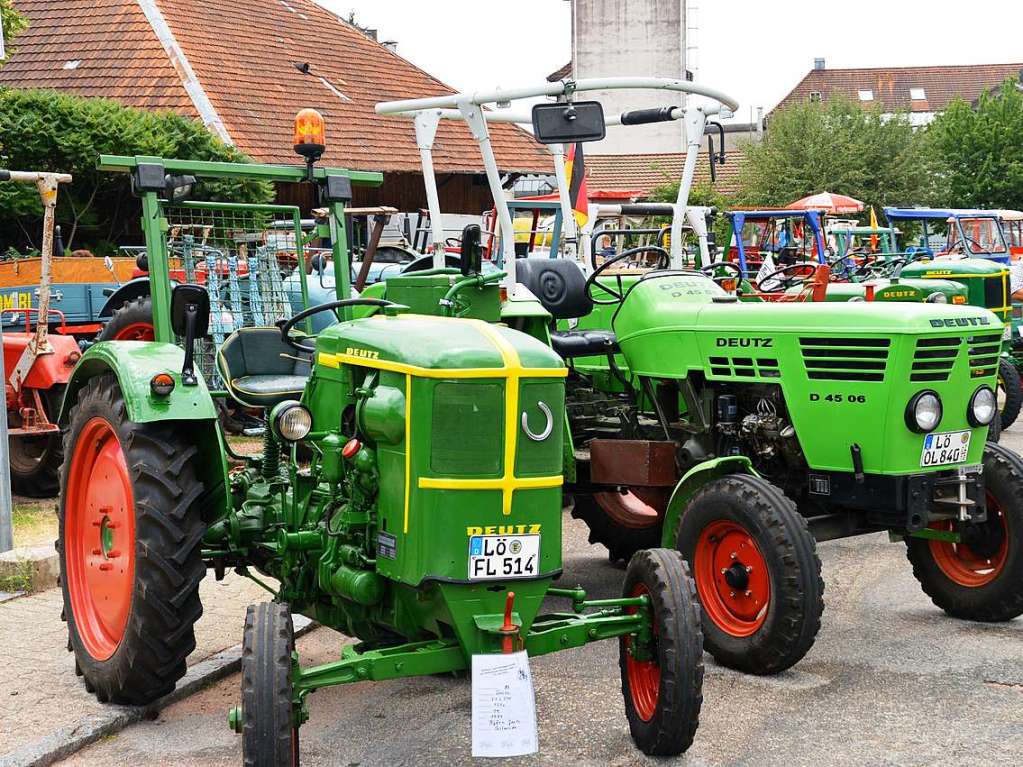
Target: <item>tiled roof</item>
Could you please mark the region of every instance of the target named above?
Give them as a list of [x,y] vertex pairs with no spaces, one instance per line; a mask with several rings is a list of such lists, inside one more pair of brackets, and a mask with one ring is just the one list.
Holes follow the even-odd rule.
[[[295,164],[298,160],[291,150],[293,115],[304,106],[319,109],[328,122],[328,148],[322,163],[368,170],[419,172],[420,164],[411,121],[375,115],[373,106],[379,101],[451,93],[451,89],[310,0],[154,0],[234,144],[258,161]],[[20,87],[54,87],[92,96],[108,96],[133,106],[170,109],[194,116],[198,115],[167,55],[139,9],[138,0],[21,0],[18,7],[30,18],[31,30],[18,40],[17,54],[0,72],[0,83]],[[490,126],[495,152],[502,170],[548,172],[553,168],[549,153],[518,127],[503,124]],[[446,120],[438,132],[434,155],[437,172],[480,172],[483,163],[465,125]],[[82,59],[76,70],[62,70],[66,60]],[[308,63],[308,74],[298,69]]]
[[[813,69],[779,104],[775,110],[793,103],[809,99],[812,92],[820,92],[824,101],[832,94],[839,93],[854,101],[859,101],[859,91],[871,90],[874,101],[862,101],[865,106],[881,103],[885,111],[907,110],[915,112],[934,112],[944,110],[957,95],[970,103],[975,100],[984,92],[998,86],[1007,78],[1020,78],[1023,63],[986,65],[836,69]],[[913,99],[910,89],[923,88],[925,99]]]
[[22,88],[48,88],[88,97],[108,97],[130,106],[171,110],[197,118],[196,112],[175,70],[135,0],[18,0],[17,8],[28,17],[31,25],[17,38],[15,55],[0,69],[0,85]]
[[[609,155],[586,155],[585,160],[589,189],[596,191],[635,190],[648,194],[657,187],[680,180],[685,159],[684,153],[655,153],[651,154]],[[729,154],[726,164],[716,166],[717,181],[713,184],[716,191],[726,195],[735,193],[738,189],[738,176],[740,153]],[[706,153],[702,153],[698,159],[694,184],[710,184],[709,160]]]

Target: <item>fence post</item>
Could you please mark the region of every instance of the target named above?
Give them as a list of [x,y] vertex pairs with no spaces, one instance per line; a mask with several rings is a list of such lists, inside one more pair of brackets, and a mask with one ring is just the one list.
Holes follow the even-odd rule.
[[[10,483],[9,443],[7,416],[6,393],[6,381],[2,380],[0,384],[0,426],[0,553],[13,549],[13,507]],[[3,346],[3,340],[2,321],[0,321],[0,350]]]

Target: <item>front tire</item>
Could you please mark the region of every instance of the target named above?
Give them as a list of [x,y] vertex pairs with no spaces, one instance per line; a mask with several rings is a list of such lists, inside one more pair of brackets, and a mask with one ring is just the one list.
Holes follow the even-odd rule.
[[245,767],[290,767],[299,765],[299,735],[293,716],[292,654],[294,650],[294,635],[292,618],[288,605],[273,603],[259,603],[248,607],[243,636],[242,679],[243,763]]
[[1023,614],[1023,460],[1012,451],[998,444],[988,443],[985,447],[983,474],[987,500],[987,522],[980,524],[966,524],[951,520],[931,525],[936,529],[959,532],[965,540],[955,543],[910,537],[906,538],[907,556],[924,591],[935,604],[951,616],[968,620],[990,622],[1007,621]]
[[1023,406],[1023,382],[1017,369],[1010,359],[1000,358],[998,368],[998,387],[997,391],[999,408],[1001,429],[1007,429],[1016,421]]
[[709,482],[695,493],[681,517],[676,546],[691,566],[702,608],[705,649],[722,665],[758,675],[776,674],[794,665],[811,649],[818,631],[824,606],[821,567],[813,536],[792,501],[778,488],[756,476],[735,473]]
[[653,620],[652,642],[640,649],[637,637],[623,636],[620,640],[620,668],[626,712],[632,736],[638,747],[647,755],[672,756],[683,753],[692,744],[699,721],[704,673],[699,611],[694,587],[686,566],[679,553],[668,549],[651,549],[640,552],[629,561],[622,596],[633,597],[645,595],[649,597]]
[[91,379],[79,393],[66,436],[59,515],[58,547],[65,619],[68,623],[69,645],[88,690],[101,701],[143,706],[171,691],[186,671],[186,657],[195,649],[194,624],[203,612],[197,588],[205,572],[200,549],[204,528],[197,503],[203,489],[195,470],[197,451],[174,424],[131,424],[116,377],[108,374]]

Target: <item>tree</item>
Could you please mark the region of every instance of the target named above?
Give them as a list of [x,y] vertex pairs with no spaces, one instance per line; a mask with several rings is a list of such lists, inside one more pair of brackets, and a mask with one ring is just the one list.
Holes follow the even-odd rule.
[[[200,160],[243,162],[248,159],[235,148],[225,145],[198,122],[167,112],[150,112],[128,108],[110,100],[81,98],[52,91],[0,89],[0,141],[3,147],[3,165],[8,168],[72,173],[74,182],[60,190],[56,215],[67,248],[87,248],[98,254],[112,253],[125,234],[138,232],[140,204],[131,194],[128,176],[98,171],[96,162],[100,154],[143,155]],[[0,184],[0,253],[11,245],[36,248],[41,230],[42,211],[36,189],[14,184]],[[269,202],[273,196],[272,186],[263,182],[205,181],[196,187],[195,198],[244,202]]]
[[18,11],[13,5],[13,0],[0,0],[0,18],[2,18],[2,30],[5,43],[5,52],[9,58],[14,49],[14,41],[17,35],[28,27],[28,21],[25,16]]
[[1010,79],[992,92],[982,94],[975,109],[962,99],[955,100],[932,123],[927,132],[928,155],[936,174],[935,203],[949,207],[1004,208],[1016,209],[1023,208],[1023,94],[1018,87],[1018,81]]
[[923,140],[903,114],[883,115],[880,105],[868,110],[846,99],[832,96],[827,103],[805,102],[793,105],[773,115],[762,142],[745,144],[739,178],[739,203],[750,206],[781,206],[813,193],[828,191],[849,195],[873,206],[914,204],[925,201],[929,188],[929,175],[924,158]]

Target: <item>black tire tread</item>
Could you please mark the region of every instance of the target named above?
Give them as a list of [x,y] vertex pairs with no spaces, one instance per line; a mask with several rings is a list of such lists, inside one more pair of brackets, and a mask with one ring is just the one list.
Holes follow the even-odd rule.
[[650,722],[643,722],[632,707],[626,668],[626,651],[624,639],[620,640],[620,664],[622,693],[626,703],[626,712],[633,738],[644,753],[653,756],[673,756],[685,752],[692,744],[698,727],[703,698],[702,692],[704,673],[700,611],[696,590],[687,565],[678,552],[670,549],[654,548],[638,552],[629,562],[623,592],[628,596],[637,581],[645,581],[658,619],[658,653],[661,659],[661,686],[657,709]]
[[[737,653],[714,640],[719,632],[704,611],[704,647],[722,665],[758,675],[778,674],[798,662],[810,650],[820,629],[824,605],[824,583],[815,540],[804,517],[799,513],[795,503],[776,486],[755,475],[731,474],[705,484],[690,499],[690,508],[707,495],[719,491],[742,501],[748,513],[757,519],[770,536],[769,543],[778,554],[782,569],[781,578],[772,574],[773,592],[771,609],[779,618],[771,631],[762,630],[741,642],[743,649]],[[684,556],[692,556],[691,547],[685,542],[687,509],[679,526],[678,545]],[[692,547],[699,534],[697,529],[693,532]]]
[[1003,358],[999,359],[998,373],[1001,380],[1005,398],[1004,406],[1000,414],[1000,423],[1001,429],[1007,429],[1016,421],[1023,406],[1023,382],[1017,369],[1010,359]]
[[636,552],[657,547],[661,544],[662,524],[644,528],[628,528],[618,524],[603,510],[594,496],[587,494],[574,494],[572,516],[586,523],[589,530],[588,543],[603,545],[608,551],[610,562],[628,562]]
[[[206,573],[200,549],[204,528],[197,501],[203,491],[196,472],[197,448],[185,440],[181,429],[170,423],[130,424],[121,391],[112,373],[93,378],[80,390],[65,438],[64,450],[67,457],[62,473],[62,487],[65,491],[76,432],[92,415],[103,414],[118,429],[133,484],[136,510],[135,579],[132,605],[124,638],[112,657],[99,663],[90,656],[79,639],[73,620],[68,621],[69,643],[85,681],[100,701],[143,706],[172,691],[186,670],[186,658],[195,648],[194,624],[202,614],[198,585]],[[57,544],[62,576],[64,571],[64,494],[59,506],[60,532]],[[73,616],[65,577],[61,577],[65,616]]]
[[129,300],[113,311],[110,319],[100,331],[96,338],[97,341],[105,341],[114,340],[118,332],[123,328],[129,325],[142,322],[154,323],[151,297],[147,294]]
[[292,718],[292,653],[294,649],[294,637],[292,617],[288,605],[266,602],[248,606],[243,636],[242,675],[243,746],[243,763],[245,767],[279,767],[292,764],[294,728]]

